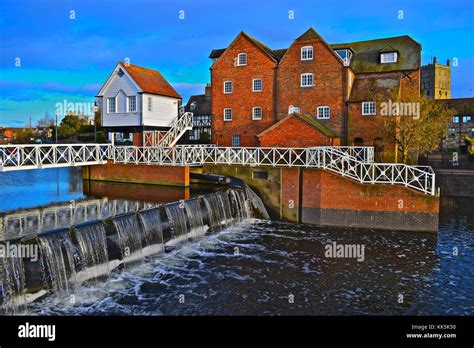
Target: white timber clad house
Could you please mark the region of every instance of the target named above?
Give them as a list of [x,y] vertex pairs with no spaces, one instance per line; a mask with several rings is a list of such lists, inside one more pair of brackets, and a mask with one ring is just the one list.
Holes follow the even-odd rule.
[[102,127],[110,134],[115,134],[115,140],[133,140],[134,145],[143,145],[144,133],[164,133],[169,132],[179,118],[179,109],[181,105],[182,98],[158,71],[126,63],[119,62],[99,92],[97,96],[100,107]]

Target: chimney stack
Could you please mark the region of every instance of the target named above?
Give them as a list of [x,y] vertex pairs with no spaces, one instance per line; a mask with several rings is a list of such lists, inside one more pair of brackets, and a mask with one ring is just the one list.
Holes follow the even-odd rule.
[[434,56],[433,60],[433,64],[436,64],[437,62],[436,56]]
[[447,66],[450,66],[450,60],[448,57],[447,62]]
[[211,95],[211,84],[209,83],[207,83],[205,87],[205,95],[206,97],[210,97]]

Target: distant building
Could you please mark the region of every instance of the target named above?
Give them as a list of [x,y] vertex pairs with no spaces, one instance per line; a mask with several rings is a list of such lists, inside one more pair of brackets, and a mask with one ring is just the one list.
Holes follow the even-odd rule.
[[446,65],[438,64],[435,56],[433,62],[427,65],[421,67],[421,90],[423,94],[431,99],[451,99],[451,80],[450,61],[448,58]]
[[182,98],[163,76],[158,71],[130,64],[119,62],[97,95],[101,110],[101,119],[102,127],[108,132],[119,133],[118,139],[133,139],[133,143],[140,146],[143,142],[143,131],[150,130],[166,129],[177,117]]
[[444,138],[442,144],[443,150],[455,150],[465,154],[467,147],[464,138],[465,136],[474,137],[474,98],[457,98],[455,99],[441,100],[439,101],[446,104],[451,108],[455,110],[454,116],[450,123],[448,133]]
[[[209,83],[205,88],[205,94],[201,95],[194,95],[190,97],[185,107],[185,112],[189,112],[193,113],[193,129],[189,131],[187,143],[210,143],[211,135],[212,118],[211,105],[211,86]],[[204,137],[203,133],[206,133],[208,137]]]

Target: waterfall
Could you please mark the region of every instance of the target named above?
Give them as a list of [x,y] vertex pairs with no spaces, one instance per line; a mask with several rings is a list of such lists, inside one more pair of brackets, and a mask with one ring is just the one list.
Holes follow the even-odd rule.
[[203,218],[203,214],[200,203],[199,199],[193,199],[185,202],[185,209],[187,214],[188,220],[190,223],[190,232],[194,238],[195,237],[203,236],[206,232],[208,228],[204,225]]
[[227,227],[229,226],[233,219],[232,214],[231,204],[229,198],[228,193],[223,191],[220,191],[216,193],[218,201],[222,205],[224,213],[223,218],[225,222],[225,226]]
[[98,279],[99,277],[110,273],[108,264],[109,262],[105,230],[104,226],[102,222],[99,222],[74,228],[74,237],[79,248],[83,263],[86,268],[82,273],[77,275],[78,280],[92,279]]
[[143,227],[147,249],[144,253],[146,256],[150,255],[164,252],[163,237],[162,224],[159,209],[155,208],[145,210],[138,213],[140,221]]
[[132,261],[142,260],[143,256],[142,249],[143,249],[142,242],[142,233],[141,228],[138,222],[137,216],[134,214],[128,214],[113,219],[113,223],[117,231],[122,257],[123,262],[126,263]]
[[[46,289],[52,289],[56,294],[63,295],[71,293],[76,283],[90,279],[96,280],[111,273],[118,265],[142,260],[147,256],[164,252],[164,246],[176,245],[191,238],[201,237],[208,231],[216,232],[230,226],[232,222],[244,220],[251,216],[245,192],[230,189],[226,191],[220,191],[197,198],[170,204],[157,208],[147,206],[148,210],[144,210],[117,216],[111,219],[78,225],[42,233],[33,238],[29,237],[20,243],[27,243],[40,248],[40,262],[33,262],[20,258],[0,258],[1,312],[14,312],[18,306],[44,295]],[[121,210],[139,209],[138,205],[133,204]]]
[[19,257],[0,257],[0,281],[2,297],[2,312],[6,314],[14,314],[17,310],[21,309],[21,305],[25,304],[25,293],[26,289],[25,282],[25,272],[23,259]]
[[68,293],[76,279],[76,268],[82,269],[81,264],[81,258],[71,240],[69,230],[38,237],[42,257],[43,267],[49,271],[43,273],[46,275],[44,280],[47,284],[51,284],[53,289],[60,294]]
[[171,226],[173,237],[175,240],[176,238],[178,242],[186,239],[186,234],[188,233],[187,222],[187,215],[185,209],[185,205],[184,200],[178,204],[165,205],[165,209],[166,213]]

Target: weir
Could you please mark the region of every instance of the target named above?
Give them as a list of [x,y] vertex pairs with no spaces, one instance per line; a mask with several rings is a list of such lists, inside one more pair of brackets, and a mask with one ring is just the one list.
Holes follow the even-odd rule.
[[40,256],[38,260],[22,257],[0,257],[1,308],[4,314],[15,313],[22,309],[27,303],[47,294],[62,296],[71,294],[77,284],[87,281],[98,281],[110,274],[113,270],[141,263],[147,258],[175,248],[182,242],[199,239],[208,233],[215,233],[237,222],[250,218],[252,213],[248,195],[244,189],[228,189],[188,200],[171,203],[133,213],[127,213],[105,219],[88,222],[66,228],[43,232],[38,234],[5,241],[11,245],[27,245],[33,248],[38,248]]

